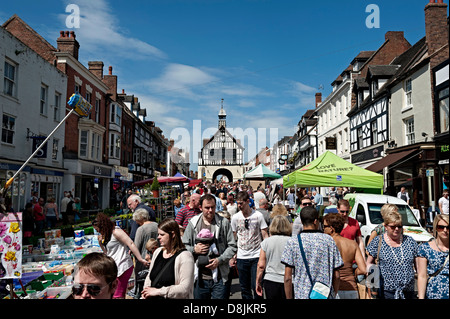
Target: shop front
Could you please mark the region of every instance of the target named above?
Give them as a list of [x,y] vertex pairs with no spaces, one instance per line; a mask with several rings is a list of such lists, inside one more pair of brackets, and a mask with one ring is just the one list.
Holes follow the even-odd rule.
[[450,179],[449,178],[449,164],[450,152],[449,137],[449,133],[438,138],[435,138],[436,144],[436,155],[438,162],[438,167],[437,171],[438,175],[438,187],[439,195],[442,194],[442,191],[449,188]]
[[109,207],[110,191],[110,184],[112,177],[112,168],[109,166],[85,162],[81,162],[81,183],[80,187],[82,208],[88,210],[104,209]]
[[82,210],[95,210],[108,208],[109,204],[110,189],[110,185],[113,178],[113,172],[112,167],[104,164],[79,160],[66,160],[65,165],[69,172],[64,179],[64,191],[71,191],[74,196],[80,198]]
[[[7,192],[5,198],[6,204],[11,206],[14,211],[18,212],[23,210],[27,202],[30,201],[32,193],[36,192],[38,197],[43,197],[46,202],[50,198],[54,198],[59,205],[62,194],[61,187],[64,175],[64,170],[49,169],[41,167],[26,166],[14,180]],[[16,171],[19,170],[22,165],[13,163],[0,162],[0,184],[4,185],[6,181],[13,177]]]

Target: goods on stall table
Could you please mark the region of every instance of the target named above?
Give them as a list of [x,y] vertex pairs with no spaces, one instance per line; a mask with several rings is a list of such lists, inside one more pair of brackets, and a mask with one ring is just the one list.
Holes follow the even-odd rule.
[[42,291],[38,293],[37,292],[36,298],[39,299],[67,299],[71,294],[71,287],[49,287]]

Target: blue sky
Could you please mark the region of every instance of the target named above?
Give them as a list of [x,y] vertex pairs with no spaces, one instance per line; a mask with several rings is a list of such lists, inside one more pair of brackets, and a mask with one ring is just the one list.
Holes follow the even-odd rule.
[[[263,146],[272,146],[274,139],[294,134],[296,125],[307,109],[314,108],[315,93],[321,92],[324,99],[331,93],[331,84],[360,51],[375,50],[383,43],[386,31],[404,31],[406,39],[412,44],[424,36],[424,8],[429,0],[390,0],[306,1],[284,0],[151,0],[143,1],[127,0],[62,0],[40,1],[19,0],[3,2],[0,8],[1,24],[14,14],[18,15],[54,46],[60,30],[71,30],[66,25],[68,4],[77,4],[81,13],[80,28],[75,29],[80,46],[80,60],[86,67],[88,61],[104,60],[106,73],[110,64],[119,80],[118,89],[139,97],[142,107],[147,108],[148,120],[154,120],[168,138],[174,138],[179,147],[189,147],[194,169],[200,142],[194,128],[194,121],[200,121],[202,137],[209,137],[213,131],[205,129],[217,126],[217,117],[223,97],[228,127],[263,133],[247,137],[243,142],[249,160]],[[372,12],[365,12],[368,4],[376,4],[380,12],[380,28],[368,28],[365,21]]]

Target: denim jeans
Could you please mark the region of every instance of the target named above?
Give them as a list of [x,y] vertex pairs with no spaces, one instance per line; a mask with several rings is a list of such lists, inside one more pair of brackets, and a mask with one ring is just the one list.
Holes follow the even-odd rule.
[[241,289],[241,293],[242,299],[263,299],[256,294],[256,279],[257,265],[260,258],[252,258],[250,259],[237,259],[236,265],[237,267],[239,277],[239,281]]
[[226,288],[221,278],[216,282],[213,280],[207,280],[203,279],[202,281],[203,285],[200,287],[198,278],[194,285],[194,299],[225,299]]

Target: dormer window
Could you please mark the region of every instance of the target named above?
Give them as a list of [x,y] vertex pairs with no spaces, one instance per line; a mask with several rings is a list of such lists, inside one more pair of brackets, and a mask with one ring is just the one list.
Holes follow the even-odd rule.
[[374,97],[378,91],[379,87],[377,78],[376,80],[375,78],[372,82],[372,97]]

